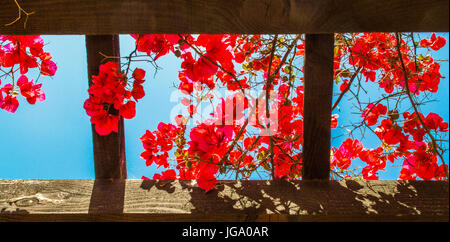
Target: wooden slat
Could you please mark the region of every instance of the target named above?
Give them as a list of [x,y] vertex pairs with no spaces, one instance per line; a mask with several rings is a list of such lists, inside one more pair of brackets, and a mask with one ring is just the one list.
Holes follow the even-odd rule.
[[[120,179],[126,179],[127,176],[124,131],[124,123],[122,117],[119,122],[118,132],[113,132],[108,135],[100,136],[95,130],[92,124],[92,128],[95,170],[95,177],[98,179],[105,179],[109,178]],[[107,56],[113,56],[120,57],[119,36],[117,35],[86,35],[86,41],[87,59],[88,67],[89,85],[91,85],[91,77],[98,74],[100,64],[109,61],[119,61],[119,59],[110,59],[106,60],[100,53],[102,53]]]
[[237,33],[257,33],[261,34],[270,33],[322,33],[345,32],[391,32],[395,31],[406,32],[449,32],[449,0],[264,0],[163,0],[18,0],[26,11],[35,11],[29,18],[25,30],[23,20],[11,26],[3,26],[16,18],[17,14],[17,8],[13,0],[3,0],[0,17],[0,34],[116,34],[139,33],[206,33],[210,34]]
[[[260,181],[228,182],[217,185],[217,189],[206,194],[200,188],[192,186],[190,181],[164,181],[118,180],[0,180],[0,221],[449,221],[449,203],[448,182],[394,181]],[[107,206],[113,209],[106,211],[101,207]],[[96,190],[108,191],[100,194]],[[124,200],[112,198],[122,196]]]
[[331,122],[331,111],[333,80],[333,70],[334,34],[307,34],[305,37],[305,59],[304,82],[304,111],[303,156],[303,179],[329,179],[330,175],[330,138],[331,132],[330,128]]

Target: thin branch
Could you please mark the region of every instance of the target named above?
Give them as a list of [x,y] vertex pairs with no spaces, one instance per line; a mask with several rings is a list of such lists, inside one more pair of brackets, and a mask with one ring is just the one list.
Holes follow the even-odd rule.
[[333,111],[337,106],[343,97],[348,91],[350,89],[353,82],[356,77],[359,73],[362,68],[361,65],[355,72],[352,76],[347,87],[344,89],[336,101],[333,105],[331,111]]
[[9,23],[5,24],[5,26],[9,26],[12,25],[21,19],[22,15],[22,11],[26,16],[24,23],[24,29],[26,28],[26,24],[29,17],[31,15],[35,13],[34,11],[30,12],[25,11],[20,5],[17,1],[18,0],[13,0],[15,3],[18,9],[18,15],[16,19]]
[[266,98],[265,102],[266,116],[267,122],[266,127],[268,131],[269,141],[270,139],[269,148],[269,154],[271,165],[272,170],[271,171],[272,175],[272,179],[275,180],[274,159],[274,153],[273,149],[274,145],[273,138],[270,129],[270,121],[269,102],[269,98],[270,86],[272,85],[271,81],[272,81],[271,69],[275,51],[276,47],[276,44],[278,37],[276,34],[272,42],[272,47],[270,55],[267,78],[266,83]]

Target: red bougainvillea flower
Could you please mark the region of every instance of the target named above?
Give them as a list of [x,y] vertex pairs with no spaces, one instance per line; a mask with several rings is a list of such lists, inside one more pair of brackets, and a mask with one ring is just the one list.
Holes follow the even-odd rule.
[[339,90],[342,92],[347,88],[349,84],[349,80],[347,79],[346,78],[340,86]]
[[30,104],[35,104],[37,100],[39,102],[40,102],[45,100],[45,96],[44,92],[40,89],[42,85],[43,84],[33,84],[33,82],[32,81],[28,81],[28,78],[24,75],[23,75],[18,79],[17,84],[20,88],[21,95],[25,97]]
[[[1,87],[0,90],[0,107],[3,103],[3,92]],[[0,86],[1,84],[1,79],[0,81]]]
[[[155,164],[169,169],[169,155],[176,147],[173,171],[154,176],[154,180],[163,177],[196,180],[199,187],[207,191],[214,188],[217,177],[230,171],[236,172],[236,177],[249,178],[251,172],[261,168],[273,173],[274,179],[297,179],[301,177],[303,132],[303,77],[296,76],[305,69],[299,66],[295,72],[280,55],[284,51],[279,51],[271,58],[269,40],[257,35],[200,35],[196,37],[187,35],[182,39],[177,35],[141,36],[137,44],[137,49],[157,58],[172,51],[181,61],[181,69],[178,73],[179,82],[178,89],[189,96],[180,102],[189,112],[190,117],[179,115],[175,118],[176,125],[162,124],[153,132],[148,131],[141,138],[145,150],[141,155],[148,165]],[[392,162],[409,160],[403,166],[399,179],[442,179],[445,166],[439,166],[425,130],[436,132],[448,132],[448,123],[432,112],[426,116],[418,114],[425,124],[424,128],[416,115],[400,110],[406,84],[403,67],[398,58],[397,41],[395,34],[387,33],[355,33],[341,36],[349,40],[345,45],[339,38],[336,43],[334,63],[335,81],[342,80],[339,88],[341,92],[351,89],[349,81],[353,74],[361,76],[371,84],[376,84],[393,98],[386,97],[370,104],[364,109],[361,117],[368,127],[380,140],[380,146],[366,150],[359,139],[346,139],[339,148],[333,148],[331,166],[339,177],[346,179],[351,178],[348,172],[353,160],[358,159],[367,164],[360,173],[364,179],[378,179],[378,173],[385,169],[387,160]],[[412,95],[418,95],[422,92],[437,92],[442,77],[439,64],[430,57],[416,56],[414,60],[410,42],[402,39],[400,49],[408,79],[409,89]],[[248,120],[241,136],[237,137],[245,120],[246,103],[242,111],[238,102],[249,97],[237,97],[254,85],[277,91],[270,114],[276,114],[277,130],[271,131],[272,138],[256,133],[266,128],[265,100],[253,101],[251,106],[258,107]],[[216,87],[223,87],[238,94],[219,99],[219,105],[214,107],[211,121],[198,123],[186,133],[186,123],[197,111],[203,101],[216,101],[210,91]],[[421,40],[421,46],[439,50],[446,42],[433,34],[430,40]],[[304,55],[304,43],[296,42],[292,51],[296,55]],[[265,83],[254,81],[258,73],[265,79],[271,78],[271,85],[266,88]],[[338,114],[331,116],[331,128],[338,128]],[[139,97],[142,89],[138,86],[132,92],[133,97]],[[352,75],[344,60],[355,67]],[[238,73],[234,70],[236,62],[243,68]],[[399,100],[395,107],[389,103],[395,97]],[[268,71],[271,62],[272,74]],[[270,115],[271,125],[275,121]],[[397,109],[388,111],[387,107]],[[301,82],[291,82],[297,79]]]
[[213,116],[217,121],[216,123],[222,125],[232,125],[241,124],[241,122],[244,117],[244,112],[248,107],[249,103],[247,99],[242,95],[243,94],[239,92],[228,96],[227,95],[226,99],[221,99],[221,101],[216,107],[214,111]]
[[136,68],[133,72],[132,76],[134,80],[133,85],[131,92],[132,97],[137,101],[145,96],[144,87],[143,89],[142,83],[144,83],[145,73],[144,69]]
[[43,60],[41,64],[41,68],[40,68],[42,75],[53,76],[55,75],[57,68],[56,64],[52,61],[50,60]]
[[12,95],[6,95],[0,102],[1,105],[0,108],[11,113],[14,113],[17,109],[19,105],[19,103],[16,97]]
[[227,143],[231,140],[233,133],[233,128],[229,125],[215,125],[212,120],[201,124],[195,127],[191,130],[190,135],[191,140],[189,143],[189,154],[198,154],[201,159],[205,160],[209,160],[209,158],[213,158],[215,160],[220,160],[225,152],[227,148]]
[[333,114],[331,118],[331,127],[332,129],[336,128],[338,124],[338,120],[336,119],[340,116],[337,114]]
[[91,121],[95,126],[95,130],[101,135],[106,135],[112,132],[117,132],[118,128],[117,126],[120,118],[114,111],[120,108],[121,104],[123,103],[125,90],[123,85],[121,82],[121,76],[119,73],[118,64],[114,62],[108,62],[100,66],[100,70],[97,76],[92,76],[92,84],[88,91],[90,96],[85,102],[84,107],[88,115],[91,116]]
[[119,70],[118,64],[114,62],[108,62],[100,66],[99,75],[92,75],[92,84],[88,90],[90,97],[85,101],[84,106],[86,112],[91,118],[91,122],[96,126],[95,129],[100,135],[106,135],[112,132],[117,132],[118,128],[117,126],[121,116],[122,117],[128,119],[134,118],[136,114],[136,105],[135,101],[130,100],[132,96],[137,101],[145,95],[143,88],[141,84],[144,82],[145,72],[144,70],[137,68],[134,70],[132,75],[134,79],[132,91],[126,90],[127,80]]
[[414,175],[424,180],[430,180],[436,178],[438,179],[445,176],[445,174],[442,174],[440,168],[437,164],[437,157],[426,151],[427,145],[422,142],[418,142],[422,145],[415,146],[416,148],[414,154],[405,159],[403,163],[402,169],[400,172],[400,178],[406,180],[415,180],[416,178]]
[[[171,124],[166,124],[162,122],[158,124],[158,130],[151,132],[147,130],[146,132],[140,139],[143,145],[145,151],[141,153],[141,158],[146,160],[146,165],[149,166],[155,163],[158,167],[163,166],[167,169],[169,167],[168,158],[168,153],[173,147],[174,139],[180,134],[181,130],[175,126]],[[158,152],[163,152],[159,154]]]
[[217,182],[217,180],[213,173],[203,170],[201,170],[198,177],[197,182],[199,187],[205,190],[205,192],[207,192],[213,188]]
[[155,60],[156,60],[160,57],[168,53],[171,48],[171,47],[167,41],[164,37],[164,35],[150,34],[146,35],[131,35],[132,37],[136,39],[137,50],[141,52],[144,52],[151,56],[152,53],[156,53]]
[[43,52],[44,40],[38,35],[0,35],[0,67],[10,68],[13,73],[17,70],[20,74],[18,80],[14,80],[14,75],[11,75],[12,78],[11,83],[7,83],[4,87],[0,87],[0,89],[8,95],[2,103],[3,108],[9,112],[15,112],[18,106],[18,101],[17,96],[20,90],[20,93],[31,105],[45,100],[45,93],[41,90],[42,84],[36,84],[31,81],[25,76],[29,70],[35,68],[40,70],[40,74],[44,76],[54,76],[57,69],[56,64],[51,60],[52,56],[47,52]]
[[133,101],[129,101],[121,106],[120,106],[119,110],[119,114],[123,117],[127,119],[131,119],[135,117],[136,113],[136,103]]
[[39,66],[39,60],[41,61],[40,66],[41,74],[46,75],[53,76],[57,70],[56,65],[51,59],[51,55],[47,52],[43,52],[43,42],[42,38],[38,35],[18,35],[16,36],[8,35],[1,36],[4,41],[11,41],[0,48],[3,50],[0,52],[3,56],[0,56],[2,67],[11,67],[15,65],[20,65],[20,74],[26,74],[29,68],[35,68]]
[[434,130],[438,130],[438,129],[442,132],[447,132],[448,130],[448,123],[444,122],[443,123],[443,118],[438,115],[438,114],[430,112],[425,118],[424,120],[425,126],[429,129]]
[[107,135],[111,133],[112,132],[118,132],[118,130],[119,116],[110,114],[107,113],[106,110],[101,110],[100,112],[96,113],[96,115],[91,117],[91,121],[94,125],[95,123],[95,128],[96,132],[100,135]]
[[140,84],[134,83],[131,92],[132,97],[137,101],[145,96],[145,92],[143,86]]
[[379,138],[389,145],[394,145],[403,141],[403,142],[407,141],[408,137],[403,134],[402,129],[398,126],[393,124],[393,122],[389,119],[384,119],[375,131]]
[[387,111],[387,109],[385,105],[379,104],[375,106],[375,105],[371,103],[371,104],[368,105],[362,114],[362,119],[363,117],[366,121],[368,126],[371,126],[376,124],[380,115],[385,115]]
[[436,51],[442,48],[446,43],[446,39],[440,36],[436,37],[435,33],[432,33],[431,38],[428,40],[426,39],[422,39],[420,43],[421,46],[424,47],[429,47],[434,50]]
[[143,69],[137,68],[133,71],[132,77],[136,80],[134,81],[140,81],[144,79],[145,77],[145,71]]
[[353,140],[349,138],[347,138],[338,149],[334,148],[332,149],[333,153],[333,158],[331,162],[331,166],[333,167],[337,166],[341,169],[347,169],[351,164],[351,160],[357,158],[362,150],[363,150],[363,146],[359,140]]
[[160,176],[160,174],[153,174],[155,175],[151,178],[154,180],[176,180],[177,178],[175,170],[171,169],[169,169],[167,170],[162,172]]
[[366,149],[361,151],[359,155],[359,157],[363,162],[367,163],[367,166],[362,169],[362,174],[364,179],[371,180],[378,180],[378,176],[377,172],[380,170],[384,170],[384,169],[386,165],[387,158],[383,153],[383,147],[379,147],[375,149]]

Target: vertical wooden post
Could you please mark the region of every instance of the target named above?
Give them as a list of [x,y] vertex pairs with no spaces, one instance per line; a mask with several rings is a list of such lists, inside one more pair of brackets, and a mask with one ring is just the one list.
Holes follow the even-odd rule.
[[[111,178],[116,179],[126,179],[127,175],[126,164],[124,131],[124,123],[122,117],[119,122],[118,132],[113,132],[108,135],[102,136],[97,133],[92,125],[93,142],[94,152],[95,173],[96,179],[107,179]],[[89,87],[92,84],[91,79],[92,75],[97,75],[99,71],[99,66],[104,62],[104,57],[100,53],[100,52],[108,56],[113,56],[120,57],[119,39],[119,35],[86,35],[86,46],[87,54]],[[115,61],[120,62],[119,58],[115,59],[108,59]]]
[[333,76],[334,38],[334,34],[306,34],[305,43],[305,63],[304,78],[305,82],[304,89],[304,134],[303,138],[304,142],[303,147],[303,179],[330,179],[330,140],[331,132],[330,128],[331,122],[331,115]]

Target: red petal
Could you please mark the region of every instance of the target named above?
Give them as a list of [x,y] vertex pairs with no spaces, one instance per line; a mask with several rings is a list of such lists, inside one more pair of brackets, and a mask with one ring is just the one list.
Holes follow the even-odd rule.
[[136,103],[133,101],[128,101],[128,102],[120,107],[119,112],[122,117],[127,119],[131,119],[135,117],[136,113]]

